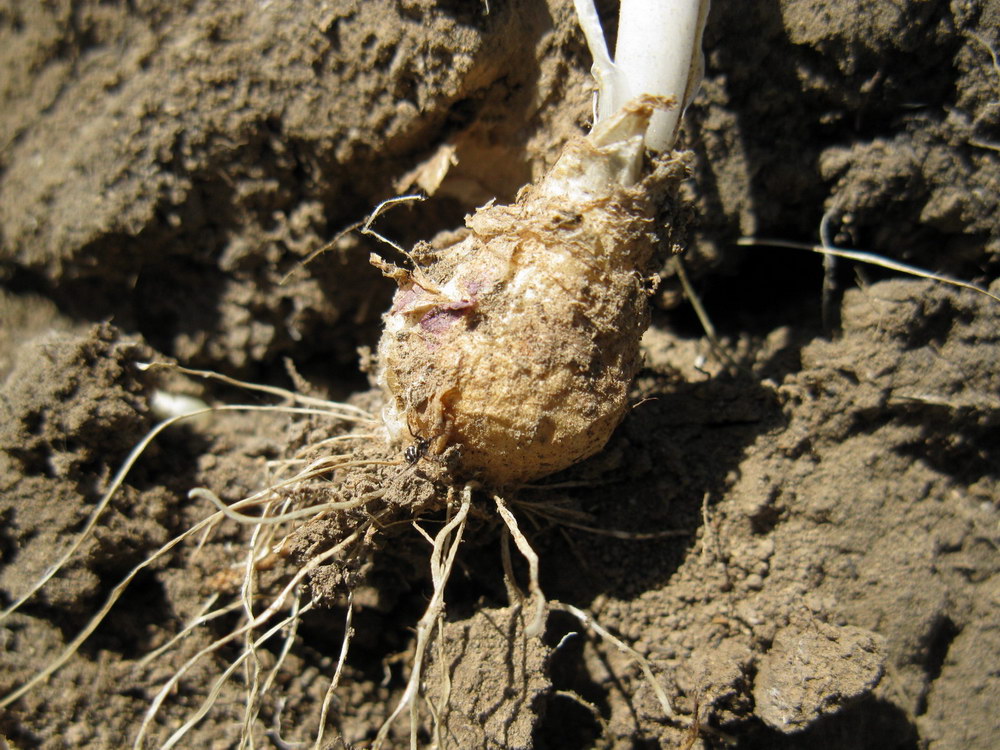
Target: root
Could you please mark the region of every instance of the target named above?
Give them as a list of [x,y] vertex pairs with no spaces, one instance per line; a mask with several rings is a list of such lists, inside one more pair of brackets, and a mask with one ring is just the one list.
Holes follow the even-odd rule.
[[629,541],[645,541],[692,536],[693,532],[687,529],[676,529],[653,532],[630,532],[612,529],[603,529],[568,521],[563,519],[556,522],[567,527],[602,536]]
[[[245,649],[241,655],[217,678],[211,689],[199,708],[182,726],[175,731],[161,747],[160,750],[170,750],[205,716],[215,703],[225,683],[236,669],[254,652],[250,649]],[[259,647],[283,628],[293,625],[303,613],[312,608],[311,602],[300,608],[295,606],[291,615],[275,624],[254,642],[254,648]],[[240,747],[245,747],[247,738],[245,725],[244,732],[241,738]],[[144,739],[141,735],[137,739],[134,747],[141,748]]]
[[378,750],[387,739],[392,724],[408,705],[411,711],[410,734],[410,745],[413,750],[417,748],[416,735],[417,724],[416,717],[417,697],[421,678],[423,662],[431,635],[444,611],[444,593],[462,537],[471,505],[473,485],[468,484],[463,488],[461,505],[455,516],[434,537],[430,561],[433,589],[431,600],[417,626],[415,650],[409,680],[402,696],[392,713],[382,725],[372,746],[373,750]]
[[347,420],[377,424],[377,420],[367,411],[349,404],[306,396],[280,387],[263,385],[239,380],[213,371],[192,369],[165,362],[153,362],[149,363],[138,363],[139,369],[143,371],[158,369],[169,369],[189,376],[218,381],[241,389],[269,394],[296,404],[315,407],[324,415],[335,414]]
[[[258,716],[263,699],[267,695],[290,651],[296,636],[301,614],[311,608],[312,601],[300,609],[300,595],[297,591],[293,599],[291,616],[285,621],[286,630],[282,648],[277,659],[267,675],[262,686],[259,682],[262,665],[257,655],[257,646],[267,640],[266,636],[256,641],[252,639],[252,631],[248,631],[245,637],[246,645],[244,653],[254,657],[247,662],[249,673],[247,681],[249,687],[245,704],[244,719],[240,747],[253,747],[253,724]],[[246,577],[244,603],[248,618],[252,617],[251,601],[253,594],[252,582],[255,580],[252,571],[253,554],[251,553],[248,567],[250,571]]]
[[601,729],[602,736],[608,736],[609,732],[608,722],[603,716],[598,708],[591,702],[585,699],[574,691],[566,689],[553,691],[553,697],[561,697],[572,701],[589,711],[594,721]]
[[418,265],[409,252],[399,245],[372,229],[373,222],[387,209],[403,203],[424,201],[424,196],[412,194],[392,198],[382,201],[359,227],[360,233],[370,236],[391,247],[411,262],[416,270]]
[[736,244],[742,246],[769,246],[812,251],[820,254],[829,255],[877,266],[909,275],[938,282],[973,291],[991,298],[1000,303],[1000,297],[978,285],[956,279],[884,257],[871,252],[768,238],[743,237],[738,239]]
[[[233,510],[206,488],[191,490],[190,497],[208,499],[225,516],[254,527],[248,547],[241,597],[235,605],[242,606],[247,625],[211,645],[182,667],[174,677],[178,678],[201,657],[210,653],[242,632],[245,643],[243,653],[219,678],[199,708],[168,741],[164,748],[172,747],[206,715],[216,702],[223,686],[239,665],[246,664],[247,693],[239,747],[254,747],[254,725],[263,703],[293,645],[300,616],[314,605],[310,602],[299,610],[299,592],[294,594],[292,615],[271,628],[262,637],[254,638],[255,627],[268,621],[282,598],[288,593],[289,587],[259,616],[254,613],[253,603],[257,597],[256,584],[257,563],[267,556],[276,526],[281,523],[312,517],[331,510],[347,510],[359,507],[384,495],[384,489],[347,501],[327,503],[294,511],[286,511],[292,500],[286,498],[279,505],[277,515],[268,515],[272,510],[274,492],[281,488],[299,485],[304,481],[340,468],[392,462],[346,460],[349,456],[341,455],[313,461],[293,476],[279,481],[278,476],[294,464],[283,464],[268,488],[236,504],[242,507],[264,503],[262,516],[250,516]],[[259,647],[282,628],[287,628],[284,643],[277,660],[261,684],[262,664],[257,655]],[[339,671],[324,703],[324,712],[339,676]],[[155,700],[146,719],[151,719],[159,706]],[[341,549],[353,539],[349,538],[335,549]],[[313,568],[318,561],[313,560],[308,567]],[[341,659],[346,658],[346,643]]]
[[350,641],[354,633],[352,625],[353,611],[353,593],[348,593],[347,610],[345,625],[345,632],[336,668],[333,676],[325,694],[321,709],[316,739],[312,750],[322,750],[326,721],[329,709],[334,693],[339,683],[349,648]]
[[551,601],[549,607],[553,609],[565,612],[572,615],[585,627],[591,630],[603,640],[633,660],[640,667],[654,692],[667,718],[674,721],[686,723],[674,711],[667,695],[653,673],[649,661],[641,654],[629,646],[598,624],[592,616],[575,606],[556,601]]
[[[207,408],[169,418],[155,425],[136,445],[128,455],[88,518],[83,528],[66,551],[19,597],[0,613],[0,623],[16,611],[42,588],[73,556],[90,536],[97,523],[135,464],[156,437],[168,428],[185,420],[191,420],[212,413],[232,411],[250,412],[255,411],[306,414],[334,417],[341,421],[374,421],[367,412],[347,405],[302,397],[282,389],[247,384],[213,373],[176,367],[177,371],[216,378],[233,385],[239,385],[315,405],[321,405],[326,408],[309,408],[274,405],[224,405]],[[143,370],[162,365],[154,364],[141,366]],[[271,491],[269,487],[254,497],[262,496]],[[6,706],[9,696],[0,701],[0,707]]]
[[[102,514],[136,462],[153,440],[167,428],[185,419],[194,418],[217,410],[211,408],[170,418],[158,424],[144,436],[132,450],[113,479],[108,489],[101,498],[88,518],[82,530],[70,546],[32,585],[27,591],[0,613],[0,623],[17,610],[49,581],[66,563],[76,552],[92,532]],[[0,704],[0,708],[7,705],[5,698]]]
[[739,365],[728,352],[719,339],[707,311],[702,303],[700,298],[690,281],[684,264],[680,256],[674,256],[671,260],[677,277],[681,284],[685,296],[688,300],[700,322],[710,346],[715,355],[727,368],[732,376],[740,373],[741,369]]
[[[823,254],[823,279],[821,289],[821,319],[824,330],[829,338],[836,334],[840,326],[839,310],[836,305],[839,298],[836,274],[837,266],[837,256],[828,252]],[[830,234],[830,224],[833,218],[835,209],[831,209],[824,213],[820,221],[819,232],[822,249],[829,250],[833,245]]]
[[[144,570],[169,553],[182,542],[203,531],[208,531],[228,515],[256,526],[258,531],[265,525],[311,516],[323,511],[359,507],[381,496],[385,491],[377,491],[350,501],[326,504],[276,516],[251,517],[237,511],[266,502],[275,489],[304,480],[309,475],[301,473],[227,507],[208,490],[192,490],[193,497],[207,498],[224,509],[195,524],[165,544],[133,568],[112,591],[100,609],[69,644],[41,670],[19,687],[0,699],[0,708],[10,705],[61,668],[94,632],[134,579]],[[141,748],[150,723],[168,693],[187,670],[200,658],[269,621],[287,598],[293,587],[312,569],[356,540],[371,522],[363,524],[341,543],[311,561],[294,576],[291,583],[274,600],[262,614],[253,617],[249,604],[251,597],[246,589],[240,602],[206,613],[215,601],[210,600],[196,617],[174,638],[147,658],[144,663],[189,635],[201,624],[232,611],[242,604],[247,613],[247,623],[202,651],[180,669],[156,698],[141,728],[134,747]],[[113,494],[121,485],[125,476],[151,441],[166,428],[185,418],[193,418],[208,412],[242,410],[289,411],[288,407],[271,407],[221,406],[166,420],[155,427],[136,447],[129,456],[71,548],[30,589],[2,614],[9,615],[43,586],[68,560],[95,526],[100,514],[107,506]],[[252,570],[260,544],[255,532],[247,570]],[[247,655],[252,654],[252,642]]]
[[629,541],[644,541],[691,536],[693,532],[688,529],[673,529],[651,532],[633,532],[595,527],[570,519],[579,518],[584,520],[593,519],[591,515],[583,512],[559,507],[557,503],[549,501],[514,501],[515,506],[523,510],[531,516],[546,520],[557,525],[575,529],[598,535]]
[[[73,542],[29,588],[0,613],[0,623],[16,611],[48,583],[79,550],[92,533],[101,517],[136,463],[153,441],[168,428],[185,420],[194,420],[205,415],[229,411],[303,414],[333,418],[339,422],[377,424],[373,416],[365,410],[346,404],[308,397],[283,389],[240,381],[211,371],[193,370],[166,363],[138,363],[139,369],[145,371],[157,368],[171,369],[188,375],[215,380],[252,391],[267,393],[297,405],[220,405],[177,415],[159,422],[131,450]],[[280,523],[332,510],[344,510],[363,505],[381,495],[373,493],[348,501],[329,503],[267,518],[248,516],[237,511],[267,501],[276,490],[328,472],[333,469],[375,462],[344,462],[332,464],[327,460],[313,463],[290,479],[275,484],[228,507],[207,490],[192,490],[192,497],[208,499],[219,508],[219,512],[199,522],[170,541],[133,568],[113,590],[99,611],[57,657],[21,686],[0,699],[0,708],[6,707],[58,670],[96,629],[136,576],[183,541],[202,530],[207,533],[224,517],[255,525]],[[175,643],[203,622],[231,610],[225,608],[209,615],[200,616],[170,642]]]
[[[300,606],[302,582],[309,573],[349,549],[381,522],[383,514],[370,515],[347,537],[300,568],[276,595],[269,595],[263,611],[255,612],[261,595],[257,589],[258,571],[269,569],[281,549],[281,525],[328,513],[356,510],[385,496],[386,487],[350,499],[334,496],[334,501],[296,509],[288,490],[325,479],[337,471],[376,466],[401,466],[402,461],[355,458],[358,442],[379,437],[379,422],[368,412],[354,406],[308,397],[284,389],[256,385],[211,372],[154,363],[138,365],[143,370],[165,367],[187,375],[210,379],[280,398],[284,403],[272,405],[222,405],[174,415],[156,424],[130,452],[71,544],[31,586],[0,613],[0,621],[13,613],[39,591],[82,549],[140,457],[157,437],[171,426],[221,411],[264,412],[315,416],[358,427],[353,434],[337,434],[304,447],[288,458],[267,463],[273,473],[264,489],[229,505],[205,487],[191,490],[189,498],[211,502],[215,512],[189,527],[134,566],[112,590],[103,605],[61,652],[28,680],[0,698],[0,708],[9,706],[62,668],[97,629],[137,576],[185,543],[201,537],[203,544],[224,519],[251,526],[253,531],[246,545],[242,591],[236,600],[220,606],[218,594],[208,597],[174,637],[138,662],[140,668],[186,640],[204,624],[241,609],[243,622],[190,657],[160,686],[140,724],[132,746],[138,750],[146,746],[165,702],[199,661],[242,638],[243,651],[215,680],[206,694],[161,747],[179,747],[188,733],[214,708],[228,680],[241,668],[245,668],[246,697],[239,747],[254,747],[260,739],[253,736],[261,708],[292,648],[301,615],[314,606],[312,601]],[[445,585],[453,564],[471,502],[471,488],[467,489],[458,516],[438,535],[432,560],[437,618],[429,616],[418,633],[419,655],[411,682],[398,713],[416,696],[424,653],[434,625],[440,621]],[[345,636],[338,664],[320,708],[315,747],[322,746],[325,725],[343,670],[352,633],[352,606],[349,598]],[[284,641],[275,664],[266,670],[258,657],[259,648],[284,630]],[[315,459],[316,452],[330,446],[335,454]],[[292,611],[286,616],[276,616],[291,601]]]
[[[244,705],[244,718],[239,748],[253,747],[253,721],[259,711],[260,690],[259,681],[262,665],[257,653],[257,644],[254,640],[254,632],[251,628],[244,635],[244,654],[253,658],[247,661],[246,676],[247,693]],[[251,622],[254,618],[253,601],[256,591],[257,578],[254,567],[259,551],[263,545],[262,532],[267,526],[262,523],[254,526],[248,546],[248,551],[244,567],[244,575],[240,599],[246,620]],[[300,600],[300,593],[296,591],[292,601],[292,613],[284,648],[278,661],[279,665],[286,655],[297,625]],[[278,516],[286,514],[291,501],[287,499],[280,503]],[[272,505],[270,501],[263,508],[262,519],[266,519]],[[220,690],[225,679],[218,680]],[[195,716],[194,723],[200,720],[200,716]],[[214,703],[214,698],[205,711]]]
[[[437,619],[438,642],[438,662],[440,672],[439,676],[441,691],[440,704],[445,711],[449,706],[452,689],[451,675],[446,663],[444,647],[444,625],[443,616]],[[439,712],[432,701],[428,698],[427,703],[432,715],[435,739],[435,746],[438,750],[442,750],[446,747],[444,738],[442,734],[443,725]]]
[[[188,496],[193,499],[205,499],[212,503],[222,515],[239,523],[256,526],[281,524],[288,521],[315,517],[321,513],[333,510],[348,510],[360,507],[383,496],[387,490],[381,489],[361,496],[349,501],[339,501],[319,504],[273,516],[252,516],[235,511],[232,506],[227,505],[216,495],[206,488],[196,488],[189,491]],[[297,476],[251,497],[260,502],[259,497],[281,487],[294,484],[317,474]],[[385,464],[394,465],[390,462],[370,461],[372,462],[357,462],[345,465]],[[319,473],[326,473],[327,469]]]
[[420,201],[425,200],[425,196],[416,194],[400,196],[385,200],[377,206],[368,217],[349,225],[337,233],[334,238],[309,254],[305,259],[298,264],[281,279],[279,284],[284,285],[293,276],[322,254],[335,247],[340,240],[352,232],[358,231],[362,234],[371,236],[393,248],[412,261],[412,257],[402,247],[386,238],[372,229],[372,225],[385,209],[405,202]]
[[135,665],[139,668],[144,668],[183,640],[201,625],[230,613],[239,608],[242,604],[239,600],[214,610],[209,610],[219,598],[220,593],[214,593],[208,599],[195,617],[191,619],[185,627],[165,643],[156,649],[143,656]]
[[987,52],[991,59],[993,68],[997,78],[997,85],[1000,86],[1000,61],[996,50],[985,38],[978,34],[970,31],[966,31],[965,35],[980,44]]
[[329,437],[310,444],[298,451],[294,457],[281,459],[270,460],[265,465],[270,469],[298,465],[306,463],[306,455],[333,444],[341,442],[373,440],[379,436],[374,433],[349,433]]
[[143,570],[168,553],[181,542],[220,519],[222,514],[216,514],[200,522],[167,543],[132,569],[129,573],[112,591],[105,603],[98,612],[60,654],[28,681],[18,688],[0,699],[0,709],[8,706],[34,687],[48,678],[72,657],[87,638],[94,632],[134,578]]
[[498,495],[494,495],[494,499],[499,513],[504,521],[518,549],[526,559],[529,565],[529,594],[535,601],[535,610],[533,619],[525,628],[525,637],[532,638],[541,635],[545,623],[546,601],[539,584],[539,561],[538,557],[520,530],[516,519],[509,509],[505,500]]
[[[163,686],[154,699],[143,720],[133,745],[134,750],[141,750],[152,721],[158,713],[161,705],[183,676],[202,658],[216,651],[230,642],[265,624],[283,607],[285,602],[297,588],[305,576],[331,558],[340,553],[360,538],[370,525],[371,521],[366,521],[341,542],[315,557],[297,571],[290,581],[272,601],[265,610],[243,625],[199,651],[180,667]],[[249,652],[245,652],[240,661],[247,656]],[[231,671],[227,669],[226,678]],[[199,713],[198,719],[205,714]]]

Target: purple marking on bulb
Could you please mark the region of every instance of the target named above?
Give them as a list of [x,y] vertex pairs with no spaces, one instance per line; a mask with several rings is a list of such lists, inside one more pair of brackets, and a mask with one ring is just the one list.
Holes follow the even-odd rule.
[[462,300],[460,301],[444,303],[437,305],[422,316],[419,322],[421,329],[429,333],[436,334],[441,333],[449,328],[475,306],[475,302],[470,300]]
[[394,297],[392,308],[390,314],[396,314],[406,309],[419,297],[419,293],[412,287],[404,289],[399,289]]

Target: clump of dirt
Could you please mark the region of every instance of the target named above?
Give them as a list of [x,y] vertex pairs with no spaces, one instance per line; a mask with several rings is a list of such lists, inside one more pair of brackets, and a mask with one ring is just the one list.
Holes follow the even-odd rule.
[[759,661],[754,683],[755,713],[769,726],[787,733],[797,732],[815,723],[822,716],[839,712],[845,705],[871,693],[883,676],[885,639],[869,631],[849,626],[839,627],[811,624],[802,629],[788,626],[777,634],[767,654]]
[[[53,552],[81,526],[102,485],[107,484],[121,462],[151,424],[147,388],[138,380],[135,362],[151,357],[151,350],[135,338],[120,339],[109,325],[95,327],[85,336],[53,334],[35,339],[21,353],[4,386],[0,400],[0,443],[5,489],[0,512],[4,518],[5,548],[17,554],[19,564],[0,569],[0,586],[9,591],[20,591],[51,564]],[[99,571],[143,557],[149,545],[163,539],[162,521],[172,496],[157,487],[146,498],[131,484],[117,497],[98,534],[82,552],[87,563],[80,561],[41,592],[42,600],[53,607],[87,609],[99,587]],[[136,519],[131,509],[141,502],[145,512]],[[34,498],[47,497],[39,507],[33,508]]]
[[[547,675],[548,650],[538,638],[524,638],[522,617],[510,608],[496,609],[482,608],[466,619],[446,624],[443,632],[440,652],[429,668],[429,675],[441,674],[441,679],[433,679],[434,693],[428,697],[443,706],[443,722],[454,745],[463,747],[532,748],[541,705],[551,692],[551,683]],[[502,664],[504,669],[482,669],[485,663]],[[467,696],[462,700],[451,700],[451,696]]]
[[[555,606],[540,639],[524,635],[531,608],[524,594],[528,572],[485,493],[476,493],[425,669],[416,736],[446,747],[991,748],[1000,729],[995,709],[1000,491],[999,305],[987,296],[839,262],[826,272],[828,316],[821,316],[822,261],[797,251],[735,245],[742,234],[815,243],[820,235],[977,283],[999,294],[1000,5],[969,3],[715,0],[705,37],[707,77],[684,125],[695,173],[685,188],[695,223],[685,261],[732,362],[720,360],[691,315],[667,267],[630,413],[603,453],[561,475],[510,494],[511,507],[540,559],[545,595],[578,607],[644,658],[678,714],[669,719],[635,658]],[[590,62],[568,0],[453,3],[441,0],[236,3],[211,0],[117,4],[61,1],[0,6],[0,410],[0,606],[12,605],[75,540],[131,449],[155,423],[150,400],[156,388],[260,408],[267,396],[135,364],[169,359],[377,411],[382,405],[358,372],[356,348],[374,345],[391,289],[367,263],[371,238],[337,234],[397,192],[423,186],[429,200],[382,215],[377,230],[405,246],[461,225],[464,213],[539,176],[590,117]],[[162,433],[139,460],[68,565],[0,625],[0,696],[17,687],[65,649],[133,567],[213,512],[200,486],[230,504],[256,493],[285,468],[324,456],[306,448],[333,437],[369,463],[276,495],[297,508],[387,490],[370,509],[313,519],[248,563],[248,546],[265,527],[226,521],[203,538],[190,538],[142,567],[106,619],[54,675],[0,711],[0,738],[16,749],[130,745],[154,697],[183,664],[268,605],[300,569],[360,528],[358,554],[315,569],[276,611],[272,624],[314,601],[220,686],[216,704],[182,741],[191,747],[238,746],[251,675],[275,675],[250,724],[257,746],[313,743],[330,680],[338,672],[324,735],[327,747],[368,745],[405,692],[417,624],[433,588],[428,543],[453,515],[461,492],[431,456],[402,456],[373,440],[368,422],[260,410],[224,413]],[[240,638],[192,662],[151,726],[158,744],[189,719],[244,645]],[[249,606],[240,591],[249,564],[260,588]],[[352,596],[351,649],[338,669]],[[233,606],[174,640],[198,616]],[[400,719],[390,741],[406,745],[409,731]],[[614,3],[599,4],[612,37]],[[302,261],[333,238],[333,246],[303,268]]]

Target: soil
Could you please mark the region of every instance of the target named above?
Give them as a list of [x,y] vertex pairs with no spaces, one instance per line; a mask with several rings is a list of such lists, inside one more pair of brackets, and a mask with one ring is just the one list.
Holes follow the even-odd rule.
[[[804,250],[737,244],[739,237],[834,242],[1000,291],[1000,4],[996,0],[714,1],[705,37],[706,80],[686,119],[682,143],[693,152],[686,266],[728,359],[704,335],[670,265],[664,269],[631,412],[601,455],[507,498],[540,559],[541,587],[552,602],[541,638],[524,634],[532,611],[504,581],[504,534],[488,492],[477,492],[427,660],[416,730],[420,746],[522,748],[993,748],[1000,733],[1000,373],[1000,303],[980,293],[844,260],[831,264]],[[141,568],[106,617],[53,674],[0,711],[0,748],[114,748],[131,745],[158,691],[190,658],[241,625],[242,569],[258,526],[227,521],[154,557],[153,552],[212,514],[199,486],[231,504],[267,485],[280,461],[328,437],[364,434],[364,423],[265,411],[226,411],[166,430],[148,446],[85,536],[89,519],[133,448],[158,420],[156,392],[190,395],[214,404],[273,405],[270,395],[137,363],[164,360],[378,411],[365,374],[392,287],[368,262],[369,253],[394,251],[347,229],[386,199],[419,186],[430,198],[385,212],[376,229],[404,247],[462,226],[462,216],[491,198],[507,201],[551,164],[564,141],[587,128],[591,110],[590,60],[568,0],[69,1],[2,0],[0,29],[0,605],[11,606],[76,542],[71,560],[0,625],[0,696],[18,688],[70,646],[133,567]],[[176,747],[239,747],[252,675],[275,675],[254,705],[248,747],[368,747],[403,693],[414,654],[414,631],[431,595],[430,552],[450,490],[446,468],[427,457],[394,455],[365,438],[343,439],[360,456],[389,461],[280,495],[301,505],[386,491],[372,507],[301,522],[279,554],[259,562],[254,611],[261,612],[298,570],[358,529],[358,546],[310,573],[272,622],[309,606],[230,674],[204,717],[198,707],[243,649],[239,638],[192,662],[151,719],[148,747],[161,747],[186,720],[199,718]],[[352,641],[318,741],[320,709],[341,655],[350,592]],[[669,718],[635,657],[641,655],[674,706]],[[409,744],[408,711],[393,726],[389,746]],[[194,617],[235,604],[173,641]],[[528,568],[513,548],[512,573],[524,588]],[[614,642],[567,612],[581,608]],[[614,3],[600,4],[613,38]]]

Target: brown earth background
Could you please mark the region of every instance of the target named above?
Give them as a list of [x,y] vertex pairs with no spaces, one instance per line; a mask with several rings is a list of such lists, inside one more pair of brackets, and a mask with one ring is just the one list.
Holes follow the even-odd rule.
[[[1000,3],[995,0],[714,0],[705,40],[707,76],[684,124],[683,145],[693,151],[687,269],[737,368],[719,361],[666,267],[631,413],[602,454],[519,499],[561,503],[619,539],[554,522],[523,523],[540,559],[547,596],[576,605],[647,658],[683,720],[667,721],[636,664],[562,613],[552,612],[543,640],[528,640],[503,588],[499,528],[484,504],[447,589],[448,618],[426,682],[431,696],[451,679],[442,744],[465,748],[996,748],[1000,734],[1000,304],[984,295],[845,261],[832,268],[825,316],[822,258],[807,251],[735,244],[744,235],[817,243],[822,222],[836,245],[868,250],[1000,291]],[[302,260],[379,204],[450,162],[428,201],[388,212],[378,230],[405,246],[461,226],[463,216],[492,197],[506,201],[549,166],[568,137],[586,130],[591,110],[590,61],[569,0],[120,0],[2,0],[0,21],[0,604],[11,604],[73,540],[131,448],[156,421],[149,404],[154,387],[196,395],[212,403],[265,403],[259,395],[191,379],[142,373],[134,363],[160,359],[373,406],[356,351],[375,344],[392,287],[366,262],[376,243],[351,233],[302,269]],[[207,486],[231,503],[263,486],[266,465],[316,426],[284,415],[222,414],[205,422],[168,431],[149,448],[72,562],[0,627],[0,695],[21,684],[71,641],[131,567],[210,511],[186,491]],[[182,662],[233,625],[220,617],[150,662],[142,657],[169,641],[213,593],[228,601],[249,529],[228,522],[196,553],[194,540],[151,564],[62,670],[0,713],[0,740],[13,748],[119,748],[130,744],[156,690]],[[398,549],[378,551],[357,575],[353,646],[328,720],[327,747],[367,747],[404,687],[413,629],[430,592],[425,545],[414,531]],[[255,747],[310,747],[344,631],[344,601],[333,594],[306,616],[255,725]],[[202,660],[166,701],[153,729],[154,747],[191,715],[238,648]],[[181,747],[237,748],[245,690],[238,671]],[[613,39],[615,3],[600,4]],[[649,541],[634,534],[662,530],[679,533]],[[278,640],[261,651],[272,662],[282,647]],[[392,746],[409,742],[403,720]],[[432,739],[422,714],[421,743]]]

